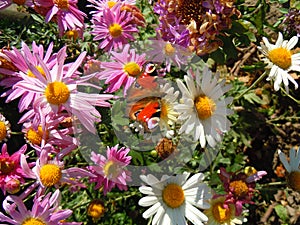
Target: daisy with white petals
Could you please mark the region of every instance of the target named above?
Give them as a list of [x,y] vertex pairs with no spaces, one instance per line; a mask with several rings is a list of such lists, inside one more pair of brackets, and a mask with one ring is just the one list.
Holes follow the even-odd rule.
[[266,68],[270,70],[267,80],[274,80],[274,87],[275,91],[278,91],[282,82],[284,85],[287,92],[289,91],[288,87],[289,81],[295,85],[295,89],[298,89],[298,85],[294,78],[288,73],[291,71],[296,71],[300,72],[300,53],[293,54],[292,50],[296,45],[298,41],[298,37],[296,36],[292,37],[289,41],[287,40],[283,40],[283,37],[281,33],[279,33],[278,38],[275,44],[270,44],[267,38],[263,37],[263,44],[258,48],[264,55],[263,61],[267,64]]
[[300,146],[297,151],[293,148],[289,151],[289,154],[290,162],[287,161],[286,156],[281,150],[278,150],[279,157],[284,166],[288,173],[286,177],[289,187],[296,191],[300,191],[300,171],[299,167],[300,161]]
[[186,218],[194,224],[201,225],[209,219],[197,208],[206,209],[210,207],[208,201],[211,197],[210,191],[207,185],[202,182],[204,175],[200,173],[194,175],[188,179],[191,174],[186,172],[175,176],[171,176],[164,175],[160,181],[152,175],[141,175],[141,179],[150,186],[141,186],[139,189],[141,193],[149,195],[140,199],[138,204],[145,207],[152,206],[142,214],[146,219],[154,215],[152,222],[152,225],[174,225],[178,224],[183,225],[187,224]]
[[206,146],[206,142],[212,147],[216,146],[217,142],[220,142],[222,138],[222,133],[228,131],[231,125],[230,121],[227,119],[227,115],[232,114],[231,110],[227,108],[227,105],[231,103],[233,99],[232,97],[222,98],[223,94],[230,89],[231,85],[225,85],[225,80],[219,83],[218,82],[218,74],[213,76],[211,71],[206,66],[202,73],[202,80],[198,71],[194,74],[189,73],[184,78],[186,86],[184,84],[181,80],[177,79],[177,84],[182,94],[182,102],[174,107],[180,114],[178,118],[183,124],[178,132],[181,133],[192,134],[195,141],[199,140],[202,148]]

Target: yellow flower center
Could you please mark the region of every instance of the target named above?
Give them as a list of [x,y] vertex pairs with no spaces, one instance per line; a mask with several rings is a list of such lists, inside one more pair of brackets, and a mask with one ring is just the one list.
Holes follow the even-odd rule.
[[65,34],[68,39],[71,39],[76,40],[77,39],[79,35],[77,30],[70,30],[65,33]]
[[160,118],[165,121],[169,120],[168,119],[168,116],[169,104],[167,104],[167,102],[163,100],[161,101]]
[[0,121],[0,142],[4,140],[6,138],[7,132],[5,123],[6,122]]
[[134,77],[140,74],[141,70],[140,66],[135,62],[130,62],[126,64],[125,64],[123,68],[124,71],[130,76]]
[[268,57],[272,62],[273,63],[279,67],[285,70],[289,68],[290,67],[292,63],[292,59],[291,58],[292,56],[291,51],[285,48],[281,47],[274,49],[268,52]]
[[296,191],[300,191],[300,172],[298,171],[292,171],[292,172],[288,174],[287,179],[288,184],[292,189]]
[[116,2],[112,1],[108,1],[107,4],[109,8],[112,8],[115,4],[116,6]]
[[40,172],[40,179],[42,184],[47,187],[50,187],[58,183],[60,180],[62,176],[62,174],[61,170],[58,165],[50,164],[45,164],[45,165],[41,167]]
[[40,219],[36,218],[29,218],[27,219],[24,221],[23,221],[21,225],[48,225]]
[[164,189],[162,193],[162,198],[165,203],[171,208],[177,208],[181,206],[184,202],[185,198],[184,193],[181,187],[182,186],[176,185],[178,184],[170,183],[172,184],[168,184]]
[[54,4],[56,4],[59,9],[69,9],[69,5],[68,0],[54,0]]
[[114,38],[116,38],[120,36],[122,34],[123,30],[121,26],[122,25],[116,24],[118,23],[114,23],[109,26],[109,31],[110,35]]
[[171,43],[167,43],[164,47],[164,51],[167,56],[172,56],[174,54],[176,49],[173,47]]
[[96,200],[92,202],[91,202],[88,207],[87,212],[88,215],[90,216],[95,220],[97,220],[104,215],[105,212],[105,208],[101,201]]
[[15,168],[15,164],[14,161],[11,160],[7,158],[1,158],[0,161],[0,169],[1,175],[7,175],[11,173]]
[[213,114],[216,109],[216,105],[214,101],[208,97],[204,95],[201,95],[195,98],[197,99],[194,100],[194,104],[196,108],[198,115],[198,117],[202,120],[204,120],[210,118]]
[[[32,128],[30,128],[27,132],[26,137],[29,142],[36,145],[40,145],[41,144],[44,133],[44,132],[41,126],[39,126],[37,131]],[[50,132],[46,131],[45,138],[46,141],[49,137],[49,133]]]
[[233,189],[233,193],[236,197],[240,198],[243,197],[247,194],[249,189],[247,185],[244,181],[240,180],[235,181],[231,182],[229,186],[232,191]]
[[224,208],[223,203],[221,202],[219,202],[217,203],[212,206],[212,210],[213,216],[217,222],[218,221],[219,223],[223,223],[227,221],[231,218],[231,212],[230,208]]
[[68,100],[70,96],[70,92],[66,84],[62,83],[64,82],[54,81],[56,82],[49,83],[45,91],[45,95],[47,100],[50,104],[59,105],[64,103]]
[[[42,67],[40,66],[36,66],[36,68],[42,75],[42,76],[46,77],[46,75]],[[31,77],[36,78],[36,77],[31,70],[28,70],[27,73],[28,76]]]
[[24,5],[26,1],[27,0],[13,0],[14,3],[20,5]]
[[105,164],[104,169],[104,173],[106,176],[107,177],[112,178],[116,178],[119,174],[120,167],[117,162],[115,162],[111,160],[110,160]]

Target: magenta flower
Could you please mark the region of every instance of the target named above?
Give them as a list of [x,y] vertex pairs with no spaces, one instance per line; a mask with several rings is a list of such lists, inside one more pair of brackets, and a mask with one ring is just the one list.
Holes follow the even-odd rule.
[[121,53],[111,51],[112,56],[111,59],[115,62],[102,62],[101,68],[105,70],[101,72],[96,76],[101,80],[105,80],[105,83],[109,85],[106,91],[109,92],[114,92],[120,89],[121,86],[125,86],[123,92],[125,97],[127,91],[132,84],[136,79],[137,76],[140,75],[143,69],[142,68],[146,61],[145,54],[140,55],[136,54],[135,49],[129,49],[131,45],[126,44],[123,49]]
[[92,35],[95,35],[94,40],[96,41],[100,40],[99,48],[109,52],[112,49],[122,48],[124,44],[128,43],[128,41],[134,41],[134,37],[131,35],[139,31],[134,24],[132,24],[133,19],[130,13],[125,10],[121,11],[121,5],[119,4],[112,8],[109,8],[103,11],[103,16],[99,20],[97,19],[92,20],[93,24],[92,26],[93,30],[91,32]]
[[28,210],[20,197],[14,196],[7,196],[3,203],[3,207],[6,212],[10,217],[6,216],[0,212],[0,222],[8,222],[9,224],[18,225],[22,224],[23,225],[35,224],[36,225],[79,225],[82,223],[72,222],[67,222],[63,220],[67,219],[73,212],[69,209],[60,209],[60,193],[57,189],[53,194],[49,193],[46,195],[36,196],[33,201],[33,204],[31,210]]
[[96,182],[95,190],[103,186],[103,190],[104,196],[116,186],[121,190],[127,190],[127,182],[131,182],[131,173],[124,168],[131,163],[131,157],[126,155],[129,153],[130,149],[123,147],[118,150],[118,145],[112,147],[107,147],[107,158],[106,158],[100,154],[93,152],[91,158],[95,165],[87,167],[93,174],[98,176],[90,178],[90,182]]
[[81,64],[85,56],[86,52],[82,52],[75,62],[71,64],[71,65],[66,73],[63,71],[65,58],[66,58],[66,46],[57,53],[57,62],[51,70],[49,70],[44,62],[37,56],[42,69],[45,74],[45,77],[39,72],[31,62],[27,62],[28,66],[37,79],[32,79],[26,75],[21,74],[22,80],[13,86],[23,91],[27,91],[38,94],[40,96],[33,102],[34,108],[38,111],[40,108],[44,116],[51,114],[56,114],[65,110],[70,114],[68,116],[75,115],[86,129],[91,132],[96,132],[94,125],[95,122],[99,122],[101,117],[100,113],[96,110],[95,106],[109,107],[111,105],[106,100],[110,99],[114,96],[105,94],[90,94],[77,91],[77,86],[82,85],[91,86],[86,81],[93,77],[95,75],[84,76],[73,80],[74,73],[76,73],[77,69]]
[[251,200],[255,191],[255,181],[259,180],[260,179],[265,175],[268,173],[264,171],[257,171],[253,168],[252,172],[248,174],[244,173],[245,172],[234,173],[230,173],[226,172],[225,168],[220,168],[220,172],[219,176],[221,180],[222,181],[226,192],[227,192],[226,199],[225,203],[230,204],[235,204],[236,210],[236,214],[237,216],[241,215],[242,211],[242,205],[245,204],[253,203]]
[[10,156],[7,151],[7,146],[4,142],[1,152],[2,151],[0,155],[0,187],[5,195],[6,191],[12,191],[11,186],[13,181],[14,182],[19,182],[24,183],[24,179],[23,179],[25,175],[20,165],[20,155],[25,153],[27,149],[27,145],[23,145],[18,151],[14,153]]
[[8,7],[14,3],[19,5],[23,5],[29,7],[33,7],[33,1],[31,0],[1,0],[0,3],[0,10],[2,10]]
[[78,28],[83,29],[84,27],[84,17],[86,17],[86,14],[78,9],[77,4],[78,0],[55,0],[51,1],[47,0],[36,0],[35,3],[38,7],[49,8],[49,10],[46,15],[45,19],[47,23],[51,21],[52,20],[56,21],[58,25],[60,35],[61,37],[64,33],[64,32],[68,30],[72,30]]

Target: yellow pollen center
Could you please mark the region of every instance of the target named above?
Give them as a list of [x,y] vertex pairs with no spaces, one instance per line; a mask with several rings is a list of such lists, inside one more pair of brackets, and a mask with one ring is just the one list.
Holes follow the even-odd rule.
[[75,40],[77,39],[79,35],[77,30],[70,30],[65,33],[67,34],[65,34],[68,39],[72,39],[72,37],[74,41]]
[[116,6],[116,2],[112,1],[108,1],[107,4],[109,8],[112,8],[115,4]]
[[116,24],[118,23],[114,23],[109,26],[109,31],[110,35],[114,38],[116,38],[120,36],[122,34],[123,30],[121,26],[122,25]]
[[24,5],[26,1],[27,0],[13,0],[14,3],[20,5]]
[[45,164],[45,165],[41,167],[40,172],[40,179],[42,184],[47,187],[50,187],[58,183],[60,180],[62,176],[61,170],[58,165],[50,164]]
[[175,52],[176,49],[173,47],[171,43],[167,43],[164,47],[165,54],[168,56],[172,56]]
[[292,189],[296,191],[300,191],[300,172],[298,171],[292,171],[292,172],[288,174],[287,179],[288,184]]
[[169,106],[166,101],[162,100],[161,102],[160,117],[162,120],[167,121],[168,117],[168,112]]
[[285,48],[281,47],[274,49],[268,52],[268,57],[272,62],[273,63],[279,67],[285,70],[289,68],[290,67],[292,63],[292,59],[291,58],[292,56],[291,51]]
[[119,175],[120,165],[119,167],[118,163],[111,160],[110,160],[105,164],[104,169],[104,175],[105,173],[106,177],[115,178]]
[[68,100],[70,96],[70,92],[66,84],[62,83],[64,82],[54,81],[56,82],[49,83],[45,91],[45,95],[47,100],[50,104],[59,105],[64,103]]
[[97,220],[104,215],[105,211],[105,209],[102,203],[96,201],[94,202],[93,202],[89,205],[87,210],[87,214],[93,218],[93,219]]
[[236,197],[241,198],[245,196],[248,192],[249,189],[247,185],[244,181],[240,180],[236,180],[238,181],[234,181],[230,183],[229,187],[232,191],[233,189],[233,193]]
[[[36,66],[36,68],[42,75],[42,76],[46,77],[46,75],[44,71],[41,66]],[[36,78],[36,77],[31,70],[28,70],[27,73],[28,76],[31,77]]]
[[216,109],[216,105],[214,101],[208,97],[204,95],[201,95],[195,98],[197,99],[194,100],[194,104],[196,108],[198,115],[198,117],[202,120],[204,120],[210,118],[213,114]]
[[171,208],[177,208],[181,206],[184,202],[185,198],[184,193],[181,187],[182,186],[176,185],[178,184],[170,183],[172,184],[168,184],[164,189],[162,193],[162,198],[165,203]]
[[21,225],[45,225],[47,224],[40,219],[36,218],[30,218],[26,219],[25,221],[23,221]]
[[135,62],[130,62],[126,64],[125,64],[123,68],[124,71],[130,76],[134,77],[140,74],[141,70],[140,66]]
[[0,175],[7,175],[11,173],[15,168],[15,163],[9,159],[5,158],[1,158],[0,161]]
[[68,0],[54,0],[54,4],[56,4],[59,9],[69,9],[69,5]]
[[4,140],[6,138],[7,132],[5,123],[2,121],[0,121],[0,142]]
[[[30,128],[27,132],[26,137],[29,142],[36,145],[40,145],[41,144],[44,133],[44,131],[43,131],[41,126],[39,126],[37,131],[32,128]],[[49,137],[49,133],[47,130],[44,138],[47,140]]]
[[216,220],[220,223],[223,223],[229,220],[231,216],[231,213],[230,208],[224,208],[223,203],[220,202],[215,204],[212,207],[212,212],[215,219]]

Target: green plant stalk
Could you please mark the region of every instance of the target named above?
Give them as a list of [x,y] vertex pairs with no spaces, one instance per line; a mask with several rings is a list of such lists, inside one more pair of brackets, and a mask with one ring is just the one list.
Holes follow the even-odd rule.
[[266,70],[255,82],[244,91],[241,94],[234,98],[233,102],[229,105],[230,108],[233,104],[235,102],[245,95],[247,93],[256,86],[259,82],[265,78],[268,73]]

